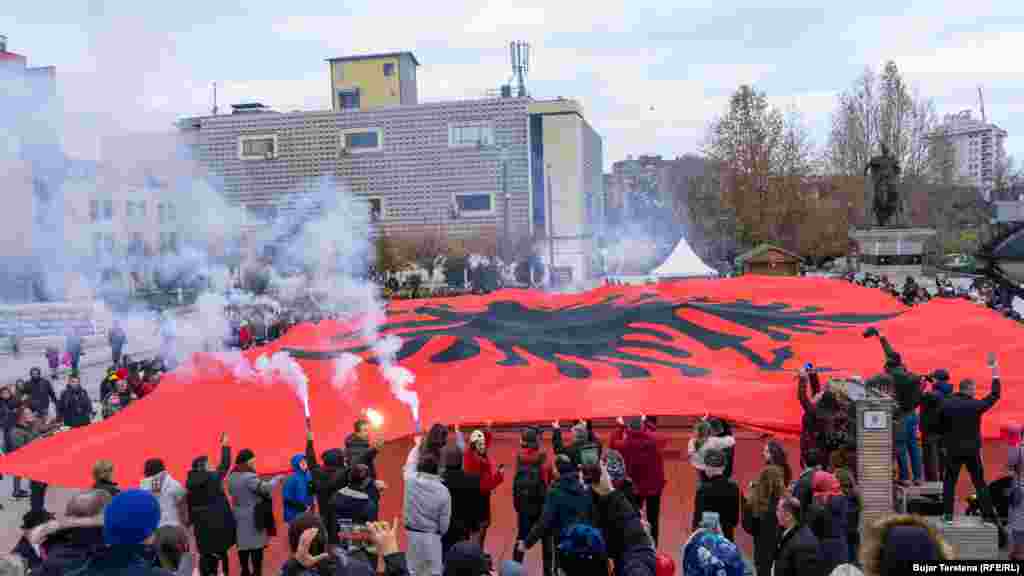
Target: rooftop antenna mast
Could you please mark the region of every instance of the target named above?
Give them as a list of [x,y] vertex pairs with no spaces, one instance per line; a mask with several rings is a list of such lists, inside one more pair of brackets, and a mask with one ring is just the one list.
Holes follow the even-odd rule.
[[983,96],[982,86],[979,85],[978,90],[980,107],[980,111],[982,118],[983,123],[987,124],[987,120],[985,110]]
[[513,78],[516,82],[518,86],[518,97],[527,97],[526,83],[529,67],[530,45],[524,41],[515,41],[510,43],[510,50]]
[[212,85],[213,95],[213,100],[212,113],[215,117],[218,113],[217,96],[217,83],[213,81]]

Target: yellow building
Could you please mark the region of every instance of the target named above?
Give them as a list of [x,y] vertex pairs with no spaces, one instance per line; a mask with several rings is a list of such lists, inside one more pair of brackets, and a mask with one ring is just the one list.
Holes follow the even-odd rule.
[[363,110],[380,107],[418,104],[416,73],[419,64],[412,52],[398,52],[383,54],[342,57],[329,59],[332,105],[333,111],[354,110]]

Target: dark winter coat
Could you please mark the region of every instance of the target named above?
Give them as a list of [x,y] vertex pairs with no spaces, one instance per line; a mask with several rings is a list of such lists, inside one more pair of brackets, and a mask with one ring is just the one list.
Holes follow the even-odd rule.
[[743,503],[742,526],[753,537],[754,545],[754,562],[757,574],[770,574],[781,531],[777,521],[776,510],[778,499],[773,497],[766,509],[759,514],[755,514],[751,506],[745,502]]
[[823,576],[827,574],[821,569],[820,548],[818,540],[806,525],[799,525],[788,532],[784,532],[781,537],[774,561],[773,576]]
[[740,489],[734,481],[723,476],[716,476],[701,484],[697,491],[694,507],[692,526],[693,531],[698,528],[704,512],[718,512],[723,533],[728,540],[734,541],[735,529],[740,520]]
[[640,517],[634,504],[622,491],[617,489],[607,496],[602,496],[591,490],[592,506],[590,519],[593,526],[601,531],[604,537],[608,558],[614,562],[617,571],[621,571],[625,548],[624,534],[621,529],[622,522],[628,520],[633,516]]
[[[816,396],[820,390],[820,381],[816,373],[812,373],[808,375],[806,383],[802,378],[798,382],[798,398],[803,409],[800,442],[800,461],[803,466],[804,456],[813,448],[817,448],[817,434],[816,411],[811,409],[809,401],[805,403],[805,399]],[[806,387],[808,383],[811,389],[808,394]]]
[[651,538],[643,526],[640,516],[625,498],[617,497],[615,491],[605,497],[598,497],[597,512],[610,533],[621,535],[621,546],[622,550],[621,561],[616,561],[616,574],[627,576],[655,576],[656,564],[656,555]]
[[368,441],[359,437],[354,434],[350,434],[347,438],[345,443],[350,465],[365,464],[369,469],[369,473],[372,480],[377,478],[375,462],[378,452],[376,448],[372,447]]
[[920,430],[925,435],[932,435],[936,436],[941,435],[941,406],[945,399],[953,393],[951,383],[942,381],[934,383],[932,391],[923,393],[920,406]]
[[94,412],[92,402],[84,388],[80,386],[76,389],[69,386],[63,391],[57,404],[57,410],[65,425],[73,428],[85,426],[91,423]]
[[107,547],[91,557],[87,563],[78,570],[74,570],[64,573],[68,576],[174,576],[174,573],[155,566],[153,562],[151,549],[143,545],[135,546],[117,546]]
[[30,379],[25,383],[25,389],[28,394],[28,405],[32,410],[38,414],[43,414],[48,413],[51,401],[55,404],[59,402],[50,380],[42,378]]
[[844,496],[831,497],[826,505],[818,504],[810,508],[815,511],[810,521],[812,531],[818,539],[820,546],[820,568],[823,574],[830,574],[835,567],[850,561],[848,544],[849,514],[848,499]]
[[[354,525],[364,525],[378,520],[379,512],[379,502],[367,485],[367,489],[358,489],[351,487],[344,488],[337,492],[333,500],[333,505],[336,523],[348,520]],[[374,484],[371,479],[369,485]]]
[[525,543],[526,547],[530,548],[545,535],[560,535],[564,529],[581,518],[586,518],[590,516],[593,504],[590,491],[584,489],[577,475],[571,474],[563,476],[556,481],[547,494],[541,518],[531,529]]
[[918,375],[912,373],[902,365],[887,368],[887,372],[893,381],[894,394],[897,405],[896,414],[904,414],[913,412],[921,402],[922,394],[921,381]]
[[666,483],[663,452],[665,442],[656,436],[653,425],[647,425],[641,430],[628,430],[623,426],[616,432],[611,441],[611,448],[617,450],[622,454],[626,467],[627,476],[632,480],[636,497],[641,499],[661,494]]
[[198,549],[201,554],[223,554],[236,544],[236,524],[229,500],[224,490],[223,484],[231,462],[231,448],[224,445],[221,449],[221,460],[217,469],[213,471],[199,470],[190,471],[186,480],[188,515],[194,530]]
[[462,469],[449,470],[443,474],[443,481],[450,493],[452,512],[448,533],[452,535],[448,540],[460,536],[453,542],[457,542],[468,539],[469,535],[479,529],[484,516],[483,511],[486,501],[480,490],[480,480],[478,476],[468,474]]
[[[337,525],[332,504],[332,499],[337,492],[346,486],[348,480],[348,476],[344,461],[344,453],[338,449],[330,449],[323,454],[324,462],[323,466],[317,461],[313,441],[307,441],[306,450],[306,459],[312,480],[312,486],[316,499],[321,518],[325,526],[332,527]],[[335,546],[338,542],[336,530],[328,530],[328,543]]]
[[88,521],[93,526],[66,527],[68,521],[62,522],[55,521],[41,527],[33,533],[33,540],[40,542],[46,557],[38,571],[33,571],[33,576],[62,576],[71,570],[85,564],[89,558],[98,553],[104,548],[102,516]]
[[944,400],[940,414],[940,427],[943,439],[943,444],[948,454],[954,455],[975,453],[981,449],[981,421],[982,415],[998,402],[1001,394],[1001,384],[999,378],[993,378],[990,394],[983,399],[976,399],[957,393]]
[[[586,444],[594,443],[597,447],[599,460],[603,452],[603,448],[599,440],[592,430],[592,424],[587,421],[587,436],[584,442],[579,442],[574,439],[572,443],[566,446],[563,441],[561,428],[555,429],[552,436],[553,448],[556,454],[565,454],[570,460],[574,464],[578,467],[581,466],[580,449]],[[569,434],[575,434],[571,430]]]

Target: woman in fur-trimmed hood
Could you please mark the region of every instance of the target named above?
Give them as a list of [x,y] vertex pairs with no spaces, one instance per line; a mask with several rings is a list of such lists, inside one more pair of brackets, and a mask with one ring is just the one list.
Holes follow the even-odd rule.
[[910,562],[933,562],[956,559],[952,546],[945,542],[935,529],[920,517],[909,515],[893,515],[877,522],[868,529],[861,550],[861,561],[865,576],[885,576],[889,574],[903,573]]

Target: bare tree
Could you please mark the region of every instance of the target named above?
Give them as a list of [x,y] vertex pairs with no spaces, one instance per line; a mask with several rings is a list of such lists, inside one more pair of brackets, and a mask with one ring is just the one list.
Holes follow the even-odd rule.
[[802,182],[814,171],[814,147],[802,118],[794,108],[784,113],[768,104],[766,95],[747,85],[742,85],[731,98],[728,113],[710,123],[704,152],[707,156],[722,167],[722,199],[727,211],[735,215],[737,239],[748,246],[769,240],[778,242],[790,235],[785,232],[797,226],[804,213],[801,197]]
[[1018,166],[1015,161],[1012,155],[997,160],[995,164],[993,183],[994,190],[1004,190],[1015,186],[1024,182],[1024,167]]
[[938,137],[937,130],[939,123],[932,101],[923,97],[917,89],[911,90],[894,61],[888,61],[878,76],[869,67],[856,79],[850,89],[839,95],[836,107],[832,115],[832,125],[825,155],[828,169],[832,174],[853,175],[862,173],[865,165],[884,142],[902,165],[904,178],[915,180],[939,180],[950,173],[952,148],[947,139]]

